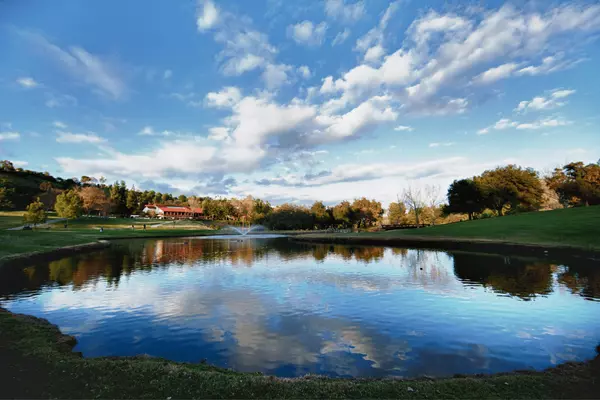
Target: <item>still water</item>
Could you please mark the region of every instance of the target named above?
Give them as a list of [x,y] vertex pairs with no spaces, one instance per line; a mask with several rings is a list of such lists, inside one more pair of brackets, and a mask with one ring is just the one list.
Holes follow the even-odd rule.
[[0,305],[15,312],[44,317],[78,339],[76,350],[88,357],[145,354],[181,361],[202,362],[243,371],[256,371],[279,376],[299,376],[310,373],[334,376],[376,377],[489,373],[519,369],[541,369],[566,361],[591,359],[600,340],[600,265],[581,262],[565,265],[542,260],[425,250],[293,243],[286,238],[205,238],[126,241],[99,252],[3,271],[0,277]]

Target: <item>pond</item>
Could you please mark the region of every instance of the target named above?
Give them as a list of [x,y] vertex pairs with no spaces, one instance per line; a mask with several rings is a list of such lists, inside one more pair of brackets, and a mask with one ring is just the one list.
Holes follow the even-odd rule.
[[505,256],[412,249],[298,243],[285,238],[259,237],[225,237],[122,241],[105,250],[28,266],[7,268],[0,275],[0,305],[12,311],[44,317],[78,339],[77,347],[86,357],[147,355],[189,362],[206,362],[223,367],[287,377],[315,374],[350,377],[408,377],[501,372],[522,369],[543,369],[563,362],[591,359],[600,340],[600,265],[582,261],[567,264]]

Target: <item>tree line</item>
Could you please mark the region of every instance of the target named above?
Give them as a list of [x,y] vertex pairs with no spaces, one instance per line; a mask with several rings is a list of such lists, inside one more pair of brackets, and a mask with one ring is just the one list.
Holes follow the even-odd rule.
[[10,187],[16,180],[6,179],[14,174],[20,179],[28,179],[29,183],[41,181],[26,209],[27,222],[35,223],[44,221],[46,211],[55,210],[60,217],[75,218],[83,214],[103,216],[113,215],[123,217],[142,214],[145,204],[181,205],[202,208],[205,219],[237,223],[260,224],[276,230],[342,228],[369,228],[385,223],[396,225],[415,224],[441,224],[465,219],[484,218],[537,210],[600,204],[600,164],[570,163],[543,176],[533,169],[509,165],[485,171],[480,175],[455,181],[449,186],[445,200],[441,195],[439,187],[429,185],[422,187],[409,187],[399,194],[396,202],[390,203],[386,211],[381,202],[363,197],[328,206],[319,200],[310,206],[287,204],[274,207],[267,201],[249,196],[245,198],[217,198],[180,195],[176,197],[171,194],[128,187],[123,180],[108,184],[105,179],[86,176],[66,180],[52,177],[48,174],[16,169],[9,161],[0,161],[0,209],[16,208],[21,201],[21,188]]

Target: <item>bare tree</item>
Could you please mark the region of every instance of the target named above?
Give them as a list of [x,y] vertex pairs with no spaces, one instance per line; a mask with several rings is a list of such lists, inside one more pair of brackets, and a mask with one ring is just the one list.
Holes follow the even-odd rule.
[[417,187],[412,187],[410,186],[403,191],[402,198],[404,203],[415,215],[415,220],[417,225],[419,225],[419,217],[422,210],[426,205],[422,189]]
[[434,226],[436,224],[439,213],[438,207],[440,206],[443,201],[443,197],[441,195],[441,189],[439,185],[426,185],[424,189],[424,199],[427,206],[431,209],[432,217],[432,222]]

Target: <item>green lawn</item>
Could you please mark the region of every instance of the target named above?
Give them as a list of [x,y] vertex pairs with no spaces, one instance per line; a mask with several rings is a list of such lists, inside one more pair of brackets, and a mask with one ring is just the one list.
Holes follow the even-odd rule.
[[24,253],[47,251],[56,249],[62,247],[94,242],[100,239],[135,238],[139,238],[157,236],[165,237],[200,236],[219,234],[222,232],[211,230],[165,229],[130,230],[132,229],[106,229],[102,234],[97,230],[86,229],[74,230],[70,228],[66,229],[62,228],[54,228],[50,230],[43,229],[28,231],[8,231],[4,230],[0,231],[0,260],[6,256]]
[[478,239],[499,241],[522,244],[535,244],[571,246],[584,249],[600,250],[600,206],[593,206],[540,212],[533,212],[494,218],[461,222],[418,229],[384,231],[371,233],[314,235],[314,237],[346,237],[383,238],[388,239],[408,237]]
[[566,364],[544,372],[477,377],[454,378],[438,380],[400,380],[390,379],[368,380],[334,379],[311,377],[296,379],[281,379],[254,374],[232,372],[203,364],[187,364],[148,358],[114,358],[82,359],[71,352],[72,343],[50,324],[32,317],[12,314],[0,308],[0,374],[3,378],[1,397],[12,398],[158,398],[162,399],[197,398],[408,398],[418,399],[447,398],[505,399],[570,398],[594,398],[598,396],[598,376],[600,357],[588,363]]
[[[0,230],[3,230],[24,225],[23,218],[24,211],[0,211]],[[49,220],[50,219],[58,218],[55,213],[52,213],[48,215]]]

